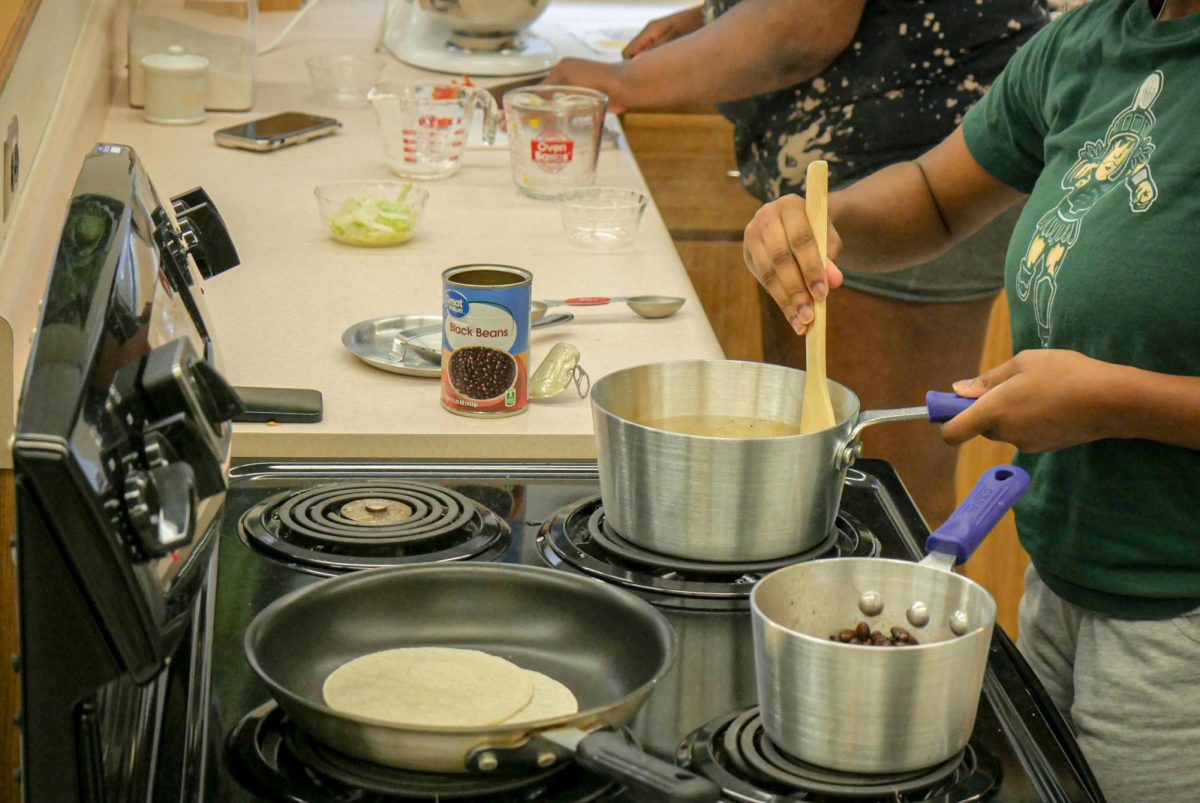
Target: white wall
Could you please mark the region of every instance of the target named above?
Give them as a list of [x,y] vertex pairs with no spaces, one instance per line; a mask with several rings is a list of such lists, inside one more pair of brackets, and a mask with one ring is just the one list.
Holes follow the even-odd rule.
[[[8,131],[9,123],[14,115],[18,118],[20,159],[27,169],[32,163],[43,137],[70,61],[94,0],[42,0],[14,66],[0,94],[0,142]],[[10,210],[4,210],[4,220],[0,224],[0,244],[4,240],[12,215]],[[15,207],[26,187],[18,183],[17,194],[11,201]]]

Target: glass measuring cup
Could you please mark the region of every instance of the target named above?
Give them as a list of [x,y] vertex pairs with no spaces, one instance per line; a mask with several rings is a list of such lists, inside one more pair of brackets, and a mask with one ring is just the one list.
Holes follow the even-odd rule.
[[572,189],[593,185],[604,117],[608,99],[604,93],[587,88],[563,85],[538,85],[509,91],[503,97],[514,183],[523,194],[540,199],[556,198]]
[[388,165],[393,173],[410,179],[436,179],[448,177],[458,172],[470,130],[475,106],[482,106],[484,115],[483,136],[488,145],[494,141],[499,110],[494,98],[486,91],[450,83],[406,83],[402,84],[382,84],[371,91],[368,97],[378,116]]

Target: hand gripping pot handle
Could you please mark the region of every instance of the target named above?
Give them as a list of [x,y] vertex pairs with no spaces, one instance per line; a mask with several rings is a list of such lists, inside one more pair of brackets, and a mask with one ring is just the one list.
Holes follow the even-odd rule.
[[975,399],[963,397],[952,393],[929,391],[926,395],[926,404],[928,412],[928,420],[932,423],[945,423],[964,411],[974,403]]
[[965,563],[1000,520],[1029,489],[1031,481],[1029,474],[1020,468],[1012,465],[1003,465],[989,469],[979,480],[963,502],[940,527],[930,534],[926,541],[926,548],[929,553],[938,552],[954,556],[956,565]]
[[721,791],[715,783],[645,753],[625,741],[617,734],[610,731],[598,731],[589,734],[577,744],[574,757],[583,766],[607,777],[616,779],[637,793],[643,799],[664,803],[719,803]]

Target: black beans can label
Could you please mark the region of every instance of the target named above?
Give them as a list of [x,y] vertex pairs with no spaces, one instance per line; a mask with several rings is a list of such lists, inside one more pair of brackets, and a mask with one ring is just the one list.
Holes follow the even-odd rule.
[[473,264],[450,268],[443,273],[443,353],[441,383],[442,405],[453,413],[491,417],[515,415],[528,407],[529,336],[532,275],[529,271],[505,265]]

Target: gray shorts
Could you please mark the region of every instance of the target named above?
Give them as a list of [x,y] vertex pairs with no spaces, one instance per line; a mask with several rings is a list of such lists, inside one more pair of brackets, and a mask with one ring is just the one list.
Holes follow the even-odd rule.
[[1003,288],[1005,260],[1011,234],[1021,210],[1019,206],[1003,213],[982,229],[944,254],[927,263],[888,273],[845,273],[845,286],[875,295],[913,302],[944,303],[970,301],[994,296]]
[[1109,803],[1176,803],[1196,799],[1200,786],[1200,761],[1195,750],[1200,741],[1200,610],[1167,620],[1123,620],[1082,609],[1054,595],[1031,565],[1025,575],[1026,590],[1020,605],[1020,639],[1017,645],[1076,734],[1077,740]]

